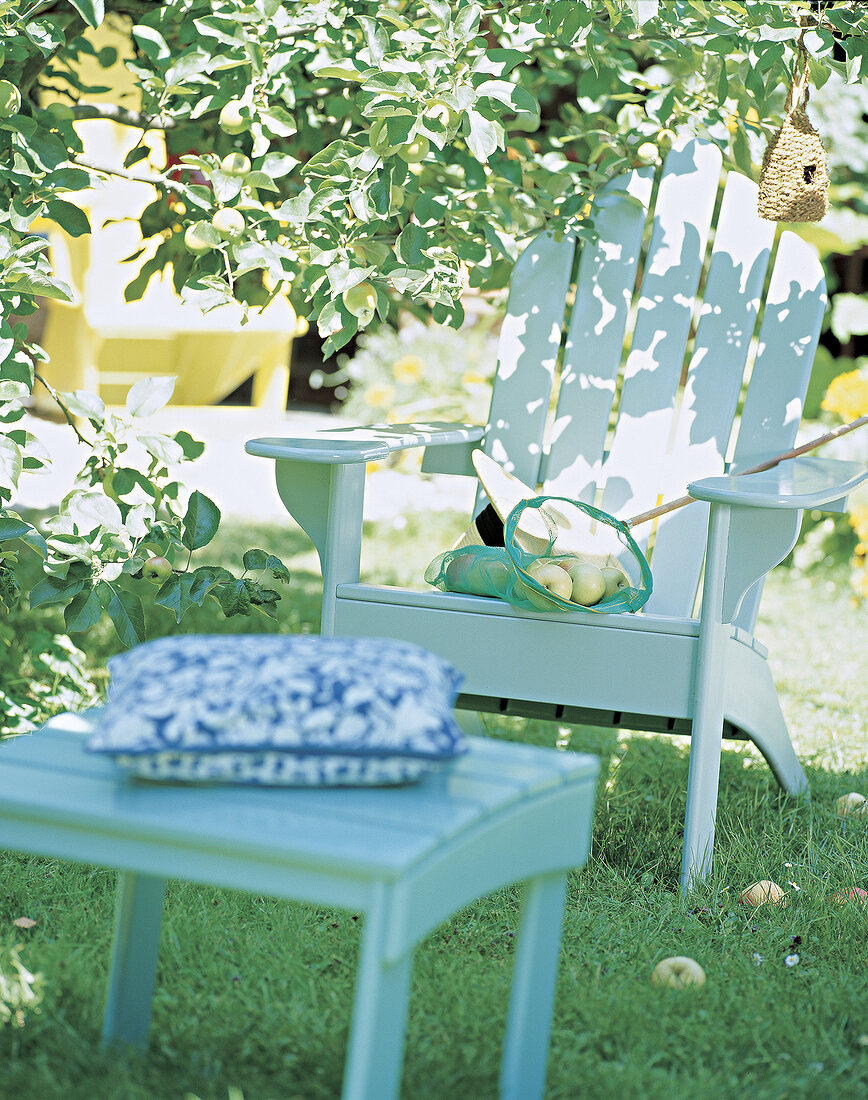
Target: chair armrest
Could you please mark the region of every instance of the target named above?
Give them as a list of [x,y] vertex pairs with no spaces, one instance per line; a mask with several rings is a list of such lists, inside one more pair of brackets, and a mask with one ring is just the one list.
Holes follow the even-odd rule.
[[245,448],[249,454],[261,457],[334,465],[361,463],[386,459],[391,453],[416,447],[429,447],[471,443],[483,439],[485,429],[478,426],[437,422],[421,423],[375,425],[367,427],[348,427],[323,430],[310,437],[283,438],[271,437],[253,439],[247,442]]
[[689,484],[686,489],[692,498],[713,503],[777,509],[807,509],[818,508],[846,497],[859,484],[868,477],[868,467],[857,462],[813,457],[800,457],[787,460],[768,470],[752,474],[709,477]]

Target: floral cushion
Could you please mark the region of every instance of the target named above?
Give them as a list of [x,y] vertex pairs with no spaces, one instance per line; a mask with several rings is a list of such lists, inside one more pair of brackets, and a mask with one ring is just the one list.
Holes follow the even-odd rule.
[[157,779],[278,785],[333,786],[394,784],[412,781],[466,750],[465,738],[452,713],[461,676],[447,661],[411,643],[381,638],[327,638],[305,635],[192,635],[166,638],[143,644],[108,661],[111,678],[108,702],[96,716],[87,749],[109,755],[136,775]]

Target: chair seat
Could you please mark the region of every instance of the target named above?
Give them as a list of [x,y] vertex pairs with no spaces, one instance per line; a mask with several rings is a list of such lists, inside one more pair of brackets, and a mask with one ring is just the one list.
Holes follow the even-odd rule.
[[[546,717],[630,728],[689,732],[695,704],[694,672],[699,636],[699,620],[649,614],[539,613],[517,609],[502,600],[434,591],[428,592],[362,584],[338,585],[335,612],[336,634],[396,637],[422,645],[453,661],[465,673],[462,696],[477,697],[472,704],[462,697],[459,703],[472,709],[536,715],[539,709],[534,701],[544,700]],[[767,651],[745,629],[727,626],[729,645],[764,661]],[[483,704],[481,699],[497,700],[497,704]]]

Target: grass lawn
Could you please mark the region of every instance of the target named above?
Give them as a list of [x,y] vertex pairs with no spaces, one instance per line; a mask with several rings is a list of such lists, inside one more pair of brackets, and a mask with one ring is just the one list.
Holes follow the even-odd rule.
[[[762,759],[748,746],[726,747],[723,759],[714,881],[686,899],[676,891],[688,760],[685,739],[488,719],[490,734],[592,752],[602,759],[591,860],[584,870],[571,876],[549,1067],[548,1098],[750,1097],[756,1100],[868,1096],[868,908],[832,903],[831,894],[844,886],[868,886],[868,821],[840,820],[833,811],[838,794],[868,789],[868,616],[850,601],[844,570],[805,580],[781,569],[768,583],[759,637],[769,646],[786,716],[811,781],[812,800],[796,804],[781,795]],[[357,915],[179,883],[169,886],[148,1058],[102,1054],[97,1048],[112,922],[114,874],[101,870],[3,853],[0,895],[0,965],[10,978],[9,951],[19,944],[22,963],[41,975],[39,1011],[29,1013],[22,1027],[0,1025],[0,1096],[61,1100],[330,1100],[339,1094],[361,921]],[[495,1097],[518,899],[511,888],[456,914],[421,946],[416,958],[402,1095],[439,1100]],[[258,545],[281,556],[294,573],[276,624],[264,619],[219,621],[209,610],[185,620],[184,630],[317,630],[316,558],[297,529],[246,527],[224,532],[217,551],[237,560],[237,549]],[[366,546],[366,575],[400,584],[418,578],[426,562],[460,527],[460,517],[448,515],[377,527]],[[648,983],[656,961],[680,953],[696,958],[707,972],[702,990],[659,990]],[[747,911],[736,903],[741,887],[765,877],[788,890],[788,906]],[[88,636],[88,651],[100,660],[117,647],[109,626]],[[155,632],[168,633],[175,624],[166,616],[154,621]],[[37,922],[28,929],[12,924],[22,916]],[[402,548],[399,562],[391,551],[398,534]]]

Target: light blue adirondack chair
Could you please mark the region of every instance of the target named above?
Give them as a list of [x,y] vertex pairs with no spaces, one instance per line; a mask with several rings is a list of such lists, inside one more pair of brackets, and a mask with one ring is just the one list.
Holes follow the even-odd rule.
[[[462,707],[692,736],[682,870],[683,887],[708,875],[711,864],[722,736],[753,740],[785,790],[796,796],[808,787],[783,719],[765,650],[753,635],[764,576],[793,548],[804,508],[837,510],[867,471],[861,465],[816,457],[796,458],[759,475],[734,475],[794,445],[827,296],[816,253],[797,236],[757,217],[757,187],[741,174],[729,173],[722,188],[722,154],[711,144],[691,140],[669,152],[658,183],[649,166],[612,181],[596,201],[597,243],[577,248],[573,240],[540,235],[523,252],[512,277],[488,428],[432,424],[321,432],[314,439],[252,439],[247,452],[275,460],[278,490],[289,512],[317,545],[324,577],[322,633],[391,636],[419,642],[451,659],[466,674]],[[365,464],[404,448],[425,446],[423,470],[473,475],[470,452],[479,445],[529,486],[592,503],[623,519],[688,492],[698,501],[660,519],[649,549],[649,524],[633,531],[650,558],[654,594],[639,614],[526,612],[491,598],[419,591],[359,583]],[[560,387],[554,412],[550,399],[555,383]]]

